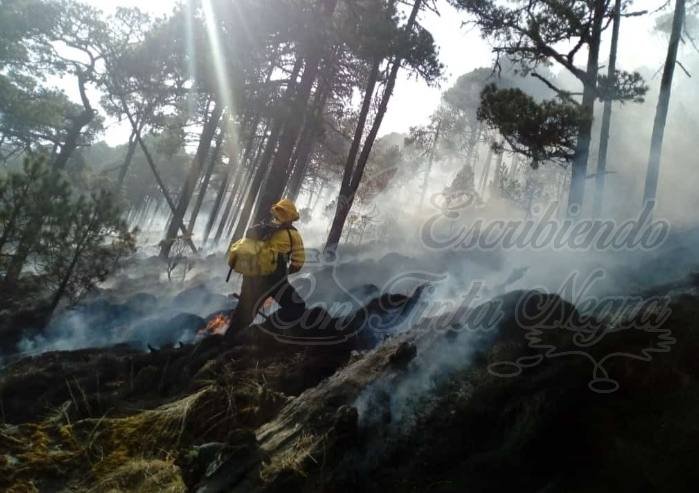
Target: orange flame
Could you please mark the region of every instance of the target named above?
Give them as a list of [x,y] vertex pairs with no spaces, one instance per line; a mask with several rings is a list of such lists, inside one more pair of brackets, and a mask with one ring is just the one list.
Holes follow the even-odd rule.
[[202,336],[211,335],[216,335],[214,334],[222,335],[226,332],[230,322],[230,317],[222,314],[218,314],[208,322],[206,326],[202,328],[198,331],[198,335]]

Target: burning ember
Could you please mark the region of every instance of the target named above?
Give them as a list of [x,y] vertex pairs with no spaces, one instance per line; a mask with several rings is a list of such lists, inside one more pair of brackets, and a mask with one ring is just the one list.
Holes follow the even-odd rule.
[[200,329],[197,333],[198,336],[219,335],[223,335],[226,331],[230,322],[230,317],[223,314],[218,314],[208,322],[206,326]]

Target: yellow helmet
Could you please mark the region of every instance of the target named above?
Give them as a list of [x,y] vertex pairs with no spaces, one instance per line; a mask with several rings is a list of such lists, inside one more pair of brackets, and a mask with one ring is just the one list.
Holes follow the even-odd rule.
[[272,215],[275,219],[281,223],[287,223],[295,221],[299,219],[299,214],[295,205],[291,200],[285,198],[273,205],[270,211]]

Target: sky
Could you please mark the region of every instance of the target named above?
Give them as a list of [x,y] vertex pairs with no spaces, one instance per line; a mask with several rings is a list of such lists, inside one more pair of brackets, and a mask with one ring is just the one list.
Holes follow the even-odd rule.
[[[441,92],[452,85],[459,76],[472,70],[492,64],[491,48],[487,41],[482,39],[477,29],[464,23],[469,19],[464,13],[457,11],[444,0],[438,0],[439,14],[423,13],[419,20],[432,34],[438,47],[441,61],[445,67],[442,80],[431,88],[426,83],[403,74],[398,81],[381,129],[381,135],[393,132],[407,132],[411,126],[424,124],[440,102]],[[653,32],[656,15],[623,18],[620,31],[619,52],[620,68],[628,71],[647,67],[654,73],[662,67],[667,41],[665,37]],[[91,4],[109,13],[119,6],[137,7],[155,14],[165,14],[173,8],[176,0],[120,0],[86,0]],[[103,136],[110,146],[128,141],[129,130],[126,126],[111,123]],[[652,12],[664,4],[664,0],[636,0],[631,7],[632,11],[647,10]],[[602,48],[602,63],[606,63],[608,48],[606,42]],[[72,84],[67,84],[66,89],[70,92]],[[604,35],[608,39],[610,30]]]

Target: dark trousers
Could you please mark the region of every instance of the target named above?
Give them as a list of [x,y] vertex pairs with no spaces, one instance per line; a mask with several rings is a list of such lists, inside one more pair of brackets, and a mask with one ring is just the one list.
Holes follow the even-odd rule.
[[285,272],[280,272],[267,276],[243,277],[239,303],[232,313],[230,325],[227,332],[230,336],[249,326],[254,320],[258,312],[262,307],[265,300],[270,297],[274,298],[280,306],[279,310],[269,318],[269,322],[282,328],[287,327],[292,324],[302,316],[305,310],[305,305],[304,301],[289,282]]

